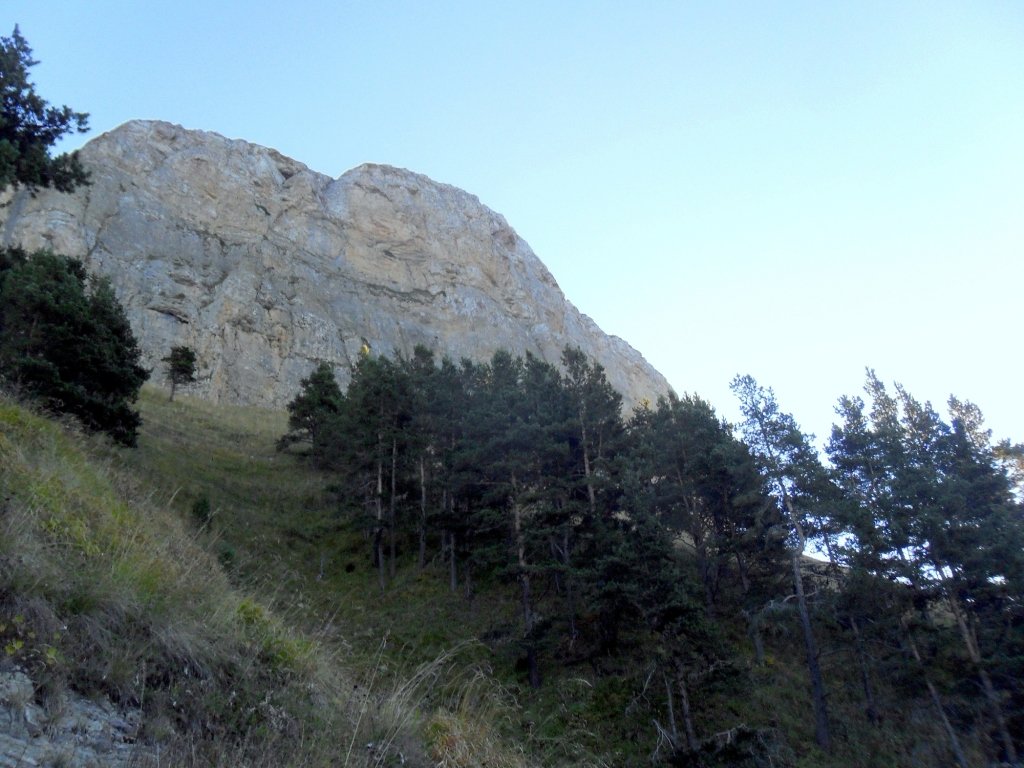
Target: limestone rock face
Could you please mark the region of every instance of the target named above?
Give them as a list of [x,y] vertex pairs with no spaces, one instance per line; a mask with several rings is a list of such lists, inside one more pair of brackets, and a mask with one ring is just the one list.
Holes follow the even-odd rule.
[[158,382],[165,372],[160,360],[175,345],[187,344],[198,352],[200,379],[192,391],[213,401],[281,407],[297,393],[300,380],[322,359],[333,364],[342,387],[363,344],[380,354],[410,353],[417,343],[455,359],[487,360],[499,347],[519,354],[528,351],[556,364],[565,345],[577,346],[605,367],[609,380],[630,404],[668,392],[668,382],[623,340],[607,335],[566,300],[550,273],[504,218],[464,191],[394,167],[364,164],[333,180],[271,149],[165,123],[132,121],[92,141],[80,152],[93,183],[70,194],[17,192],[0,211],[2,242],[32,249],[44,247],[82,259],[91,271],[110,277]]

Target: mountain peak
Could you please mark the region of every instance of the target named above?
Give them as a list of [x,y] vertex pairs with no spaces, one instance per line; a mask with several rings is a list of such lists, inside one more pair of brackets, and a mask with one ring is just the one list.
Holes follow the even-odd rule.
[[289,401],[318,360],[332,362],[343,385],[364,340],[381,353],[410,353],[417,343],[454,358],[487,359],[499,347],[556,362],[566,345],[578,346],[605,367],[609,379],[630,405],[668,391],[667,381],[624,341],[608,336],[567,301],[548,270],[502,216],[483,205],[475,195],[404,169],[367,162],[333,179],[272,149],[164,122],[136,120],[93,139],[80,153],[94,183],[69,195],[43,191],[35,199],[21,191],[1,213],[4,243],[48,248],[81,258],[90,270],[110,277],[151,365],[155,366],[172,346],[186,344],[196,349],[205,375],[195,391],[216,401],[279,406]]

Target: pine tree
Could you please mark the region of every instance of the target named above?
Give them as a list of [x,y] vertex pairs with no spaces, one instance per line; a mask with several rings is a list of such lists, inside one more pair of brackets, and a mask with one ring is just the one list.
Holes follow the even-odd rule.
[[32,192],[39,188],[51,187],[62,192],[69,192],[88,182],[88,175],[75,153],[50,156],[50,151],[59,139],[70,132],[86,132],[88,114],[75,112],[68,107],[53,108],[35,92],[35,87],[29,78],[29,69],[39,62],[32,59],[32,51],[16,25],[11,36],[0,38],[0,144],[0,192],[12,185],[20,186]]
[[194,350],[187,346],[174,346],[168,356],[161,359],[167,365],[166,377],[172,387],[169,395],[169,401],[173,401],[174,396],[178,387],[196,382],[196,355]]
[[780,511],[789,522],[789,550],[794,588],[803,636],[815,718],[815,738],[818,745],[826,751],[830,749],[831,741],[825,686],[820,667],[818,646],[811,620],[802,571],[802,559],[807,546],[808,528],[811,522],[815,486],[821,483],[824,473],[816,454],[808,439],[800,430],[792,416],[780,410],[772,390],[762,388],[751,376],[737,376],[730,386],[739,399],[745,420],[742,429],[745,440],[759,463]]
[[30,256],[18,249],[9,249],[0,256],[0,376],[17,391],[37,401],[48,410],[76,415],[88,430],[106,432],[123,445],[135,445],[140,418],[132,406],[149,373],[140,365],[141,352],[121,306],[106,280],[90,278],[80,262],[40,250]]
[[[933,627],[931,613],[941,603],[953,618],[964,653],[979,682],[1005,759],[1015,763],[1017,752],[1003,702],[1006,696],[1014,696],[1020,669],[1003,675],[1003,685],[997,686],[991,673],[1006,656],[998,650],[1010,638],[1005,630],[1008,607],[1019,604],[1024,537],[1019,502],[1013,497],[1013,487],[976,406],[950,398],[951,424],[946,424],[929,403],[921,403],[900,386],[892,397],[871,370],[865,387],[871,407],[868,413],[861,398],[844,397],[839,405],[844,424],[834,427],[828,451],[843,488],[855,502],[848,520],[853,539],[850,562],[878,577],[911,585],[922,617]],[[925,681],[937,712],[944,721],[957,762],[966,762],[937,690],[926,674]],[[909,627],[905,626],[915,657],[919,656]]]
[[300,381],[301,390],[292,401],[286,406],[289,413],[289,431],[278,440],[279,451],[298,442],[308,442],[311,447],[311,454],[318,463],[325,466],[333,462],[325,442],[325,431],[341,410],[343,397],[331,364],[321,361],[309,376]]
[[373,562],[378,571],[379,586],[382,591],[386,588],[388,575],[394,576],[396,568],[400,486],[408,457],[409,427],[413,405],[407,372],[395,361],[367,353],[362,356],[354,367],[348,389],[342,401],[338,417],[320,440],[327,463],[352,491],[351,496],[355,504],[361,499],[361,509],[373,542]]
[[579,348],[565,347],[561,360],[565,373],[564,383],[576,424],[574,439],[582,466],[583,477],[591,516],[597,514],[597,496],[600,489],[608,481],[607,458],[623,431],[621,412],[622,398],[607,381],[603,367],[590,361]]
[[[471,484],[465,481],[468,477],[458,471],[458,456],[463,452],[467,418],[471,401],[468,386],[474,378],[471,364],[467,363],[460,367],[447,358],[443,358],[431,381],[430,413],[433,420],[432,428],[436,445],[436,469],[440,497],[435,518],[441,533],[442,547],[447,557],[450,590],[454,593],[458,587],[460,572],[464,569],[471,532],[469,517],[463,507],[469,503],[467,490]],[[465,585],[470,585],[468,574],[463,574]]]

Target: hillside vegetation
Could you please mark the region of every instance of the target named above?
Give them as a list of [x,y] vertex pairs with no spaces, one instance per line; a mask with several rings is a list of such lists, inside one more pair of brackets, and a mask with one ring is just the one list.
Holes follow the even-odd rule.
[[[191,766],[427,765],[425,728],[452,741],[452,749],[465,751],[461,733],[472,733],[475,748],[494,755],[494,765],[521,765],[520,759],[492,742],[491,725],[479,718],[501,713],[513,704],[473,661],[471,648],[457,647],[396,670],[386,632],[365,638],[355,653],[325,587],[316,587],[317,564],[304,568],[301,548],[291,546],[292,533],[323,510],[320,479],[273,452],[273,424],[283,425],[282,415],[216,409],[201,403],[165,403],[163,394],[146,392],[141,403],[147,422],[138,451],[124,451],[36,415],[9,399],[0,400],[0,640],[4,648],[3,669],[23,669],[35,685],[35,702],[45,709],[59,709],[68,693],[108,699],[119,709],[141,711],[133,764]],[[214,499],[208,518],[204,512],[203,499]],[[427,704],[427,690],[436,690],[436,703]]]
[[[171,403],[160,390],[143,390],[138,448],[127,451],[38,416],[7,399],[0,406],[0,495],[3,499],[0,569],[5,660],[28,671],[43,705],[72,690],[142,711],[137,755],[167,765],[562,765],[625,766],[670,761],[678,765],[922,766],[950,764],[947,738],[918,675],[878,633],[868,638],[878,722],[866,714],[856,647],[839,612],[820,603],[827,581],[811,588],[835,738],[831,755],[814,747],[814,724],[796,613],[790,600],[780,599],[763,613],[761,663],[740,614],[718,618],[707,654],[718,660],[688,676],[692,727],[705,748],[698,755],[672,749],[665,740],[683,705],[668,679],[657,639],[641,624],[625,626],[616,652],[545,645],[539,658],[545,683],[531,689],[521,641],[521,603],[501,578],[481,571],[471,594],[450,588],[447,562],[438,551],[420,569],[415,539],[399,540],[395,573],[382,593],[364,521],[346,511],[333,474],[317,471],[301,454],[274,448],[288,424],[284,413],[218,406],[181,396]],[[960,734],[961,748],[970,765],[985,765],[986,738],[970,724],[984,715],[984,706],[958,684],[940,659],[930,661],[932,673]],[[553,615],[562,599],[551,585],[537,587],[537,613]],[[693,545],[679,540],[680,562],[694,564]],[[926,653],[956,653],[928,636]]]

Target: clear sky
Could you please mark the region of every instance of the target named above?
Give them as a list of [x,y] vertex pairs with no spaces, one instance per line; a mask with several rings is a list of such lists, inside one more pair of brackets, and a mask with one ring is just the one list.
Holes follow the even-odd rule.
[[681,391],[697,392],[731,420],[739,414],[727,383],[738,373],[753,374],[807,430],[827,437],[838,396],[860,393],[866,366],[940,406],[950,393],[979,404],[996,436],[1024,440],[1021,298],[1024,272],[1024,3],[974,1],[742,2],[466,2],[383,0],[265,2],[62,0],[5,0],[0,7],[0,30],[6,36],[17,22],[41,63],[32,73],[46,99],[91,113],[93,135],[135,118],[161,119],[267,145],[334,177],[363,162],[391,163],[461,187],[504,216],[552,271],[568,298],[606,331],[627,339]]

